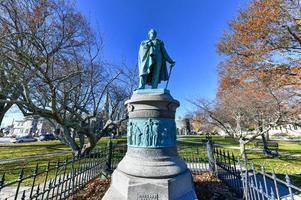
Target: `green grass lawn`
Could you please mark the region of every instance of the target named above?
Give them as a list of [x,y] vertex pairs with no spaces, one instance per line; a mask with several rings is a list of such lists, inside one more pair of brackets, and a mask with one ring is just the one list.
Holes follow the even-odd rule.
[[63,151],[70,151],[69,147],[56,140],[56,141],[33,142],[27,143],[8,144],[4,144],[0,145],[0,159],[6,159],[19,157],[30,156],[38,154],[50,153],[54,152]]
[[[277,142],[279,146],[279,151],[285,153],[297,154],[301,154],[301,142],[295,142],[281,141],[277,141]],[[215,135],[213,136],[212,137],[212,141],[216,144],[226,145],[225,146],[225,148],[229,148],[229,149],[234,147],[237,148],[239,147],[239,143],[238,140],[230,137],[217,136]],[[202,142],[206,141],[206,137],[205,135],[201,135],[199,136],[188,136],[180,137],[180,140],[198,142]],[[256,141],[261,141],[258,139],[251,142],[246,145],[247,148],[254,148],[255,146]]]
[[[213,142],[218,144],[227,145],[231,145],[235,146],[239,145],[239,142],[236,140],[230,137],[226,137],[218,136],[213,135],[212,138]],[[187,141],[202,142],[206,142],[206,136],[204,135],[196,136],[193,135],[189,136],[183,136],[177,139],[179,139]]]
[[[45,171],[48,162],[50,162],[50,166],[53,167],[57,164],[57,161],[63,162],[66,159],[72,159],[72,152],[70,148],[59,141],[46,141],[44,142],[38,142],[15,144],[10,144],[0,145],[0,159],[17,158],[27,156],[31,156],[39,154],[50,153],[61,151],[69,151],[69,153],[49,156],[45,157],[37,158],[32,158],[20,161],[13,162],[4,164],[0,164],[0,178],[5,172],[5,180],[8,181],[16,180],[20,173],[21,168],[25,169],[24,170],[24,175],[28,176],[32,175],[36,167],[37,162],[38,163],[40,171]],[[97,147],[105,146],[110,138],[105,137],[101,138],[97,144]],[[113,139],[112,142],[115,143],[122,142],[126,141],[126,136],[121,138]],[[51,170],[49,174],[50,177],[53,177],[55,173],[55,170]],[[43,181],[43,176],[39,176],[37,180],[39,182]],[[29,185],[32,180],[30,179],[23,184]]]
[[[267,172],[271,173],[274,167],[275,172],[279,178],[284,178],[286,171],[292,179],[292,183],[300,187],[301,187],[301,157],[287,156],[275,156],[275,157],[263,155],[261,152],[257,152],[249,150],[247,150],[247,154],[249,162],[254,164],[257,169],[260,169],[263,165]],[[237,158],[239,155],[239,142],[232,138],[227,137],[225,138],[221,136],[213,136],[212,139],[215,144],[221,144],[225,145],[224,149],[232,152]],[[297,142],[277,141],[279,145],[279,151],[282,153],[297,154],[301,154],[301,142]],[[196,141],[200,142],[205,140],[205,136],[201,135],[202,136],[187,136],[181,137],[181,140],[188,141]],[[254,148],[255,141],[248,143],[247,148]]]
[[[71,154],[71,148],[62,143],[58,140],[54,140],[56,141],[42,141],[25,143],[7,144],[1,144],[0,147],[0,159],[5,159],[21,157],[28,156],[32,156],[37,154],[54,153],[52,152],[69,151],[70,151]],[[107,144],[107,143],[109,139],[108,137],[103,137],[98,141],[97,145],[99,146]],[[121,137],[123,138],[112,139],[113,143],[122,142],[122,141],[126,141],[126,137]]]
[[[268,172],[271,172],[272,168],[274,168],[276,173],[282,178],[287,170],[291,178],[293,183],[301,188],[301,157],[281,156],[276,157],[266,156],[259,152],[249,151],[247,152],[249,160],[258,168],[263,164]],[[27,143],[7,145],[0,145],[1,154],[0,155],[0,159],[20,157],[53,152],[60,151],[67,151],[71,149],[58,141],[52,141],[48,142],[43,142]],[[72,155],[71,151],[65,155],[58,155],[32,159],[28,159],[25,161],[14,162],[0,165],[0,177],[5,171],[6,175],[6,180],[14,180],[18,178],[21,167],[24,167],[25,173],[26,176],[32,174],[37,163],[39,163],[39,169],[45,169],[48,161],[54,166],[59,158],[59,160],[63,161],[65,157],[70,158]],[[206,160],[207,156],[206,148],[201,145],[188,145],[178,142],[178,151],[181,156],[186,158],[197,157]],[[233,152],[235,156],[239,156],[239,151],[237,148],[239,145],[238,141],[232,138],[226,137],[226,138],[219,136],[212,136],[214,143],[226,145],[225,149]],[[279,142],[279,151],[294,154],[301,154],[301,142]],[[181,138],[186,141],[205,141],[205,136],[186,136]],[[98,142],[97,146],[105,146],[110,138],[103,138]],[[117,139],[113,139],[113,143],[122,142],[126,141],[126,137]],[[254,147],[254,141],[247,146],[250,147]],[[50,176],[54,176],[54,171],[51,171]],[[42,181],[41,177],[36,181]],[[30,184],[29,180],[26,184]]]
[[[40,158],[24,160],[0,165],[0,173],[1,177],[5,172],[5,181],[8,182],[12,181],[17,180],[20,174],[21,169],[24,169],[24,177],[26,177],[32,175],[36,167],[37,162],[38,164],[39,171],[45,171],[47,166],[48,162],[50,162],[50,166],[51,168],[55,167],[57,161],[63,162],[64,159],[73,157],[69,153],[69,155],[59,155]],[[32,181],[32,179],[26,179],[28,180],[24,181],[22,185],[25,186],[23,185],[29,186]],[[53,177],[55,173],[55,170],[50,170],[49,177]],[[37,181],[41,182],[44,176],[39,176],[39,177]]]

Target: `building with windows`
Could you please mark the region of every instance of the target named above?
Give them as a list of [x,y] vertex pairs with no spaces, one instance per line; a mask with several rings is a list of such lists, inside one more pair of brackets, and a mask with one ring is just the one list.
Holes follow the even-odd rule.
[[192,130],[191,123],[191,119],[189,118],[184,118],[182,119],[177,119],[176,122],[177,134],[180,135],[187,135],[191,134]]
[[269,134],[271,135],[275,135],[279,134],[277,135],[285,134],[293,136],[301,136],[301,127],[299,126],[294,125],[290,124],[285,124],[287,125],[276,126],[271,128],[271,130],[269,130]]
[[[281,136],[293,136],[291,137],[301,136],[301,127],[299,126],[294,125],[290,124],[286,124],[286,125],[277,126],[273,127],[269,130],[267,135],[270,136],[274,137]],[[225,131],[219,128],[217,128],[217,132],[219,135],[226,136],[227,134]],[[248,134],[255,133],[255,131],[243,131],[242,134],[244,135]]]
[[19,120],[17,120],[13,122],[12,127],[10,130],[10,135],[15,136],[23,136],[27,135],[38,136],[43,135],[48,133],[52,133],[54,132],[54,128],[50,122],[46,119],[36,116],[27,116],[23,118],[25,119]]

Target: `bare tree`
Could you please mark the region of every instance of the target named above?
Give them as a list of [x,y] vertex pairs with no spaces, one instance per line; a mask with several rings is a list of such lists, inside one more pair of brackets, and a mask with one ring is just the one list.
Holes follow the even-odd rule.
[[[13,103],[20,95],[22,91],[20,85],[21,82],[27,83],[31,76],[26,68],[24,68],[25,63],[22,62],[22,59],[18,52],[22,49],[24,51],[30,52],[31,46],[25,41],[24,37],[20,37],[19,31],[17,31],[21,29],[21,22],[17,22],[16,18],[18,18],[16,11],[16,3],[12,1],[0,1],[0,54],[0,73],[1,77],[0,82],[0,125],[2,121],[5,114],[11,107]],[[15,51],[11,51],[14,49]]]
[[[47,1],[39,0],[20,1],[14,0],[0,1],[0,23],[6,35],[5,40],[1,40],[1,59],[17,70],[16,75],[19,81],[14,86],[18,92],[18,96],[14,99],[6,99],[0,102],[8,104],[17,104],[24,115],[39,115],[58,125],[63,130],[59,135],[60,140],[71,147],[76,153],[86,153],[95,147],[98,140],[120,124],[126,118],[126,114],[121,114],[122,104],[128,96],[127,92],[130,85],[126,85],[129,74],[104,62],[101,56],[102,46],[102,38],[93,31],[83,15],[75,9],[73,5],[67,1],[51,0]],[[100,114],[107,92],[111,97],[111,117],[104,120]],[[102,120],[101,126],[94,126],[97,120]]]
[[210,101],[202,99],[195,100],[190,102],[196,107],[196,114],[198,114],[203,124],[211,128],[213,127],[217,127],[228,135],[238,139],[240,144],[240,153],[242,157],[246,157],[245,149],[245,145],[260,136],[262,137],[264,144],[264,153],[269,154],[270,152],[266,143],[266,138],[265,136],[271,128],[281,124],[286,113],[285,108],[284,110],[282,104],[279,100],[279,95],[277,98],[267,87],[255,88],[238,87],[230,89],[232,90],[219,95],[217,99],[213,101]]

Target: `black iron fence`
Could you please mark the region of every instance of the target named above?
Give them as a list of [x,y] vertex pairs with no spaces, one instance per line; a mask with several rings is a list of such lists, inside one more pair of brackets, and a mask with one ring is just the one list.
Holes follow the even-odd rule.
[[[76,156],[59,161],[55,163],[48,162],[46,167],[42,168],[37,165],[31,174],[26,174],[23,168],[21,169],[17,180],[13,181],[6,181],[6,173],[0,177],[0,200],[11,199],[17,200],[18,199],[37,199],[41,200],[46,199],[66,199],[72,194],[83,188],[88,182],[100,176],[109,177],[113,171],[124,156],[128,146],[124,144],[113,145],[110,141],[107,146],[93,150],[90,154],[78,157]],[[263,167],[259,171],[252,163],[251,165],[244,161],[241,161],[232,154],[220,148],[215,148],[210,139],[205,143],[195,143],[179,142],[177,146],[178,153],[182,159],[186,162],[189,169],[195,174],[197,174],[210,171],[215,174],[236,194],[238,198],[251,200],[282,199],[287,199],[296,200],[301,198],[301,189],[291,184],[289,176],[285,175],[285,180],[279,179],[273,171],[271,174],[266,173]]]
[[216,170],[215,172],[218,177],[238,196],[236,197],[242,198],[243,196],[243,189],[241,173],[237,164],[237,160],[232,152],[231,155],[229,152],[222,149],[215,148],[213,154],[214,152],[214,156],[216,165]]
[[45,168],[39,167],[38,163],[32,173],[26,174],[24,169],[20,170],[18,179],[13,181],[6,181],[6,176],[5,172],[1,177],[0,182],[0,200],[21,199],[21,200],[34,199],[44,200],[45,199],[65,199],[69,196],[82,188],[91,180],[101,175],[106,176],[110,175],[113,170],[125,154],[127,146],[123,144],[119,145],[113,145],[110,141],[107,147],[98,148],[86,155],[78,156],[74,156],[55,163],[48,162]]

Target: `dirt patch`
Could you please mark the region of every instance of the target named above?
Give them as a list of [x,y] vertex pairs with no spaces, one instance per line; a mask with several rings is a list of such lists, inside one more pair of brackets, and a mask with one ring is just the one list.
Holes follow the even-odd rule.
[[195,188],[197,196],[199,200],[232,200],[239,199],[235,197],[235,196],[223,182],[211,173],[206,172],[198,175],[193,176],[195,184]]
[[[203,174],[194,175],[193,177],[194,179],[196,192],[199,200],[232,200],[236,199],[233,193],[230,192],[228,187],[223,184],[217,177],[210,173],[201,173]],[[101,200],[106,191],[110,185],[110,179],[102,180],[99,177],[94,180],[89,182],[85,188],[68,198],[70,200]]]
[[68,200],[101,200],[110,185],[110,179],[105,179],[105,180],[98,178],[96,178],[96,179],[89,182],[86,187],[75,194],[68,198]]

